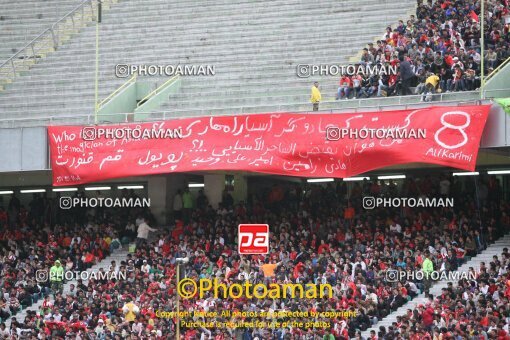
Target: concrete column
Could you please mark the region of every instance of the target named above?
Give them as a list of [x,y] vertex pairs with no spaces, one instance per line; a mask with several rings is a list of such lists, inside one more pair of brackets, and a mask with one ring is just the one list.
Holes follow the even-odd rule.
[[167,185],[167,180],[166,176],[152,176],[148,178],[148,198],[150,198],[151,210],[155,218],[159,225],[165,225],[167,221],[166,220],[167,193],[165,189]]
[[241,201],[242,201],[246,202],[248,197],[248,185],[247,176],[241,174],[238,174],[234,175],[234,190],[232,194],[234,199],[235,204]]
[[171,220],[171,216],[173,213],[173,201],[176,194],[179,189],[183,192],[187,185],[186,175],[182,174],[171,174],[167,176],[166,189],[166,217],[167,223],[171,225],[174,221]]
[[208,175],[204,175],[204,192],[213,208],[218,208],[218,204],[222,201],[222,193],[225,187],[225,174],[210,174]]

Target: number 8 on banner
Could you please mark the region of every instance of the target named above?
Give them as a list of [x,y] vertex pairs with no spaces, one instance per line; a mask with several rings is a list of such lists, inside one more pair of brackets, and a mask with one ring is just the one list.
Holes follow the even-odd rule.
[[267,254],[269,251],[269,225],[265,224],[240,224],[238,228],[238,250],[239,254],[245,255],[252,254]]
[[[447,112],[442,115],[440,120],[443,126],[439,129],[437,131],[434,136],[435,141],[441,146],[447,149],[453,149],[458,148],[464,145],[468,142],[468,137],[464,129],[469,126],[471,121],[468,113],[461,111],[453,111],[451,112]],[[463,137],[463,141],[459,143],[454,145],[450,145],[445,143],[441,140],[440,140],[439,136],[445,129],[458,130]],[[454,125],[445,121],[445,117],[449,115],[459,115],[465,117],[466,121],[463,125]]]

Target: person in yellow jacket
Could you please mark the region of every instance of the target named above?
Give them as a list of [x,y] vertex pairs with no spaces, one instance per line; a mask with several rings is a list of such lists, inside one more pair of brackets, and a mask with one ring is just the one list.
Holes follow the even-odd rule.
[[432,283],[432,279],[431,275],[434,270],[434,266],[432,260],[430,259],[431,255],[428,251],[425,254],[425,258],[422,264],[423,279],[424,289],[425,294],[428,295]]
[[53,265],[50,269],[49,275],[50,283],[53,293],[53,294],[57,294],[57,292],[62,293],[63,289],[64,273],[64,269],[59,260],[56,260]]
[[436,74],[433,74],[428,77],[427,76],[426,82],[425,80],[426,85],[430,85],[431,86],[435,89],[438,86],[440,79]]
[[139,312],[140,311],[138,306],[133,303],[132,298],[129,298],[127,303],[123,306],[122,310],[125,316],[125,320],[129,322],[134,322],[136,318],[136,316]]
[[435,92],[440,92],[440,88],[439,90],[438,87],[440,79],[437,75],[433,74],[431,74],[431,75],[427,77],[425,83],[425,88],[422,97],[422,101],[431,101],[432,99],[432,94],[437,93]]
[[106,326],[105,324],[106,330],[107,328],[110,332],[114,332],[116,329],[116,327],[112,324],[110,319],[106,319]]
[[313,111],[318,111],[319,109],[319,104],[321,100],[321,94],[319,88],[319,84],[318,82],[314,82],[314,85],[311,90],[311,96],[310,100],[313,105]]

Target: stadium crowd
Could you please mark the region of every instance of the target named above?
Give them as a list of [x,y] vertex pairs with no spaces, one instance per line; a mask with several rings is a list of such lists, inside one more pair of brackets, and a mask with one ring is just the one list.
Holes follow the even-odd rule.
[[[363,98],[375,96],[411,95],[411,87],[415,87],[415,94],[423,94],[423,100],[429,100],[433,97],[426,95],[441,92],[468,91],[477,89],[480,85],[481,63],[480,21],[484,19],[480,15],[480,1],[460,0],[454,1],[446,0],[419,2],[416,13],[405,22],[401,20],[396,28],[388,27],[381,39],[375,43],[370,43],[364,48],[357,66],[365,71],[353,75],[345,75],[341,77],[336,99]],[[486,0],[485,36],[485,59],[484,70],[486,76],[510,56],[510,39],[509,24],[504,22],[510,11],[508,0]],[[399,72],[384,72],[378,75],[369,73],[366,67],[375,65],[393,67]]]
[[[509,206],[503,201],[501,187],[495,177],[478,183],[445,177],[429,176],[415,179],[408,178],[402,183],[370,181],[356,183],[349,191],[345,182],[322,186],[316,185],[276,184],[265,192],[254,195],[246,202],[234,203],[230,194],[225,191],[222,202],[216,209],[209,205],[203,192],[199,193],[192,209],[174,205],[174,214],[183,217],[168,229],[160,229],[153,239],[133,234],[133,225],[142,225],[141,211],[134,211],[119,218],[119,212],[84,212],[87,228],[72,228],[60,221],[39,232],[36,223],[27,225],[28,238],[3,237],[2,241],[12,244],[8,249],[3,244],[2,270],[9,273],[11,287],[21,286],[34,270],[23,273],[25,256],[13,263],[8,254],[11,249],[29,249],[32,243],[36,254],[41,254],[47,269],[58,259],[64,261],[78,248],[86,247],[77,256],[98,246],[104,256],[110,251],[107,240],[128,238],[130,243],[138,236],[136,250],[120,263],[112,263],[109,271],[126,273],[127,280],[90,280],[86,286],[80,281],[66,295],[50,286],[41,287],[41,295],[48,295],[39,311],[29,312],[24,320],[13,320],[9,329],[0,324],[0,336],[41,339],[176,339],[176,317],[160,318],[161,312],[176,312],[176,258],[189,257],[181,274],[191,279],[216,278],[223,283],[242,283],[248,280],[253,283],[330,283],[334,291],[333,298],[301,299],[285,298],[279,299],[215,298],[211,295],[181,299],[181,310],[190,311],[352,311],[355,317],[311,318],[299,321],[325,321],[329,327],[287,328],[274,329],[181,327],[181,335],[184,340],[203,339],[225,340],[230,339],[347,339],[356,335],[410,300],[424,289],[423,282],[415,281],[390,282],[385,276],[388,269],[417,270],[428,257],[436,270],[455,270],[459,264],[475,255],[502,234],[510,229]],[[474,298],[487,290],[482,281],[487,280],[491,292],[499,294],[491,302],[491,312],[500,316],[481,328],[489,335],[495,328],[501,336],[508,336],[508,261],[506,252],[486,269],[480,268],[477,282],[462,283],[450,297],[430,297],[431,304],[422,310],[412,311],[413,316],[385,332],[392,334],[406,326],[412,339],[422,339],[437,333],[459,331],[464,326],[432,316],[437,322],[431,326],[426,316],[440,304],[452,307],[454,316],[465,315],[475,320],[484,311],[472,309],[484,303]],[[362,209],[361,202],[364,195],[391,197],[454,197],[455,208]],[[237,224],[246,222],[267,223],[271,226],[270,255],[240,256],[237,252]],[[2,231],[17,229],[18,223],[2,223]],[[80,242],[64,243],[65,235]],[[216,321],[241,321],[236,319],[218,317]],[[393,339],[397,336],[381,334],[380,339]],[[184,317],[183,321],[199,321],[198,317]],[[3,294],[14,295],[15,291],[2,289]],[[71,255],[68,262],[76,265]],[[457,308],[460,295],[462,307]],[[466,303],[468,296],[474,303]]]
[[[118,216],[132,217],[143,212],[135,209],[128,211],[94,209],[74,208],[66,211],[58,209],[59,196],[51,198],[34,194],[27,210],[16,195],[11,196],[7,207],[0,207],[0,318],[3,322],[11,316],[15,316],[19,311],[52,294],[55,290],[61,292],[64,280],[60,278],[54,282],[49,282],[50,268],[57,263],[63,269],[73,272],[85,271],[109,255],[113,250],[121,247],[119,235],[114,226],[120,223]],[[123,195],[130,195],[126,191]]]
[[476,280],[470,281],[462,278],[457,285],[449,284],[447,288],[443,288],[441,295],[429,298],[429,302],[419,305],[414,309],[408,309],[406,314],[398,319],[387,329],[382,325],[377,333],[371,330],[372,339],[391,338],[396,338],[400,335],[405,338],[414,340],[425,339],[496,339],[506,340],[510,338],[509,326],[510,312],[510,255],[508,248],[504,248],[503,253],[499,256],[495,255],[489,265],[482,262],[481,266],[476,273]]

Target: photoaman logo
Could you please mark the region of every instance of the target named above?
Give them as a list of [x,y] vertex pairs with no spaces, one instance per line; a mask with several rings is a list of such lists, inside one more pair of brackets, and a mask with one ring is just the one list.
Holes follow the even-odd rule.
[[387,282],[396,282],[417,281],[421,281],[427,278],[433,281],[458,281],[462,279],[467,280],[476,280],[476,275],[474,272],[444,271],[433,271],[427,274],[421,270],[413,271],[407,271],[390,269],[385,272],[385,278]]
[[236,283],[227,285],[222,283],[217,279],[212,280],[208,279],[200,279],[198,282],[190,278],[185,278],[178,282],[177,290],[179,295],[186,300],[195,297],[203,299],[206,294],[211,293],[215,299],[225,299],[229,298],[233,299],[246,298],[270,299],[291,298],[307,299],[328,298],[333,298],[333,287],[329,284],[300,284],[288,283],[280,284],[272,283],[267,286],[261,283],[257,284],[253,284],[249,282],[245,282],[242,284]]

